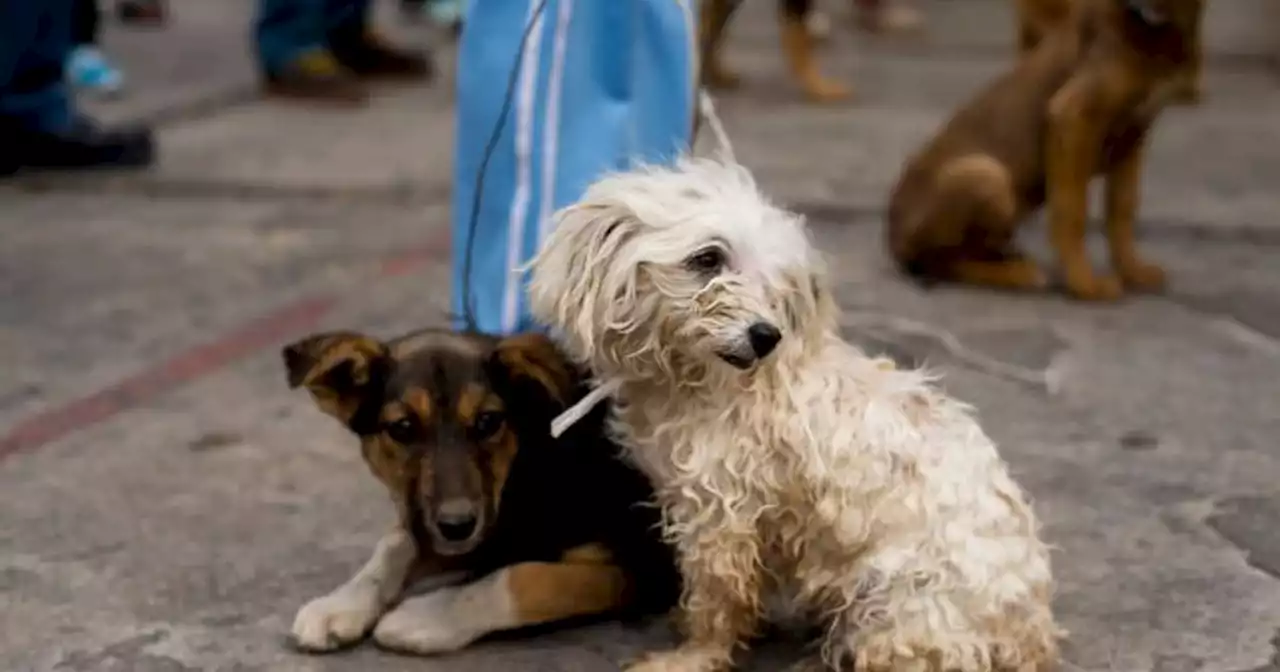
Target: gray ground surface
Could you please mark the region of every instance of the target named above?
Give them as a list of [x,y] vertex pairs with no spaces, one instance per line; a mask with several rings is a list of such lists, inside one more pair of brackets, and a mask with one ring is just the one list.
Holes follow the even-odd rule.
[[[277,356],[279,343],[310,330],[343,326],[385,334],[443,320],[447,274],[445,250],[452,126],[450,85],[385,92],[364,112],[324,112],[252,100],[253,73],[244,51],[248,0],[174,0],[175,24],[158,33],[108,27],[108,46],[128,67],[135,90],[126,100],[91,105],[101,116],[161,120],[162,164],[134,176],[26,180],[0,190],[0,670],[163,671],[198,670],[601,671],[670,637],[662,623],[638,628],[607,624],[532,639],[486,643],[461,656],[428,660],[397,657],[366,647],[326,658],[297,655],[284,639],[296,607],[342,581],[363,559],[391,513],[344,434],[285,387]],[[934,31],[913,41],[871,40],[839,30],[823,56],[828,70],[857,84],[861,100],[850,106],[818,110],[799,101],[783,70],[768,2],[751,5],[736,25],[729,56],[747,78],[744,90],[720,102],[741,157],[779,197],[810,211],[820,244],[833,256],[852,334],[905,360],[924,361],[946,372],[946,386],[974,405],[1036,501],[1057,554],[1061,618],[1070,630],[1068,669],[1237,672],[1280,670],[1275,640],[1280,626],[1280,262],[1280,123],[1280,80],[1262,66],[1269,41],[1262,0],[1217,0],[1211,11],[1207,104],[1171,113],[1160,124],[1146,179],[1145,249],[1172,272],[1170,294],[1103,307],[955,289],[924,292],[896,278],[881,253],[879,209],[902,161],[961,98],[1008,62],[1011,20],[1002,1],[940,0],[928,4]],[[975,370],[924,338],[874,339],[859,319],[869,311],[890,312],[945,327],[990,356],[1061,372],[1057,396]],[[772,671],[791,649],[775,644],[750,669]],[[426,41],[426,32],[404,28],[401,36]]]

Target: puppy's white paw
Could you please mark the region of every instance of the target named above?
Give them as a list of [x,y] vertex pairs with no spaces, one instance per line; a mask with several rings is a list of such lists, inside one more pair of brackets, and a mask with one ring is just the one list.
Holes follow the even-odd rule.
[[331,651],[361,639],[377,619],[379,612],[376,595],[349,590],[341,590],[313,600],[300,609],[293,624],[292,633],[296,646],[302,650],[318,652]]
[[392,650],[417,654],[435,654],[453,652],[461,649],[487,633],[473,625],[469,615],[453,608],[457,594],[454,589],[444,588],[428,594],[407,600],[379,621],[373,632],[373,638],[379,645]]

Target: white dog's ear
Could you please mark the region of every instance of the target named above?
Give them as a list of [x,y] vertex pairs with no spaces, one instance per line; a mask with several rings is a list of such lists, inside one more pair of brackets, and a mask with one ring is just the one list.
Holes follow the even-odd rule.
[[529,292],[531,312],[535,318],[560,330],[567,339],[571,350],[580,358],[593,353],[605,332],[629,324],[628,310],[635,305],[639,271],[638,262],[626,258],[627,243],[641,230],[641,222],[629,208],[613,203],[581,202],[557,212],[554,227],[537,258],[532,263],[533,274]]

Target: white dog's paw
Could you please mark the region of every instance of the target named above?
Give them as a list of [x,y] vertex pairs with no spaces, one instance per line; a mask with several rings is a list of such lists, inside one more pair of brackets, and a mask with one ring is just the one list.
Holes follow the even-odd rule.
[[380,620],[374,630],[373,638],[379,645],[392,650],[417,654],[439,654],[460,650],[485,634],[484,630],[473,625],[469,615],[453,608],[456,597],[455,589],[444,588],[434,592],[407,600]]
[[349,591],[340,590],[329,595],[315,599],[303,606],[298,612],[293,625],[292,634],[295,645],[302,650],[315,652],[330,651],[355,642],[363,637],[379,616],[376,596]]

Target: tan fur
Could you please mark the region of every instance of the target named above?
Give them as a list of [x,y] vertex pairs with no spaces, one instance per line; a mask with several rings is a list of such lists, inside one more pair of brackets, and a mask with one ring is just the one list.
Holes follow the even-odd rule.
[[[1049,30],[1019,63],[962,107],[933,140],[909,161],[890,198],[888,245],[901,268],[925,281],[951,281],[1013,289],[1036,289],[1046,286],[1046,276],[1015,246],[1015,231],[1037,209],[1047,204],[1051,241],[1068,293],[1085,300],[1115,300],[1125,290],[1158,290],[1164,285],[1163,272],[1137,256],[1133,231],[1143,155],[1150,130],[1161,109],[1177,96],[1187,65],[1197,56],[1202,9],[1202,0],[1074,0],[1069,24]],[[1107,177],[1106,225],[1115,275],[1096,274],[1086,255],[1087,186],[1093,175]],[[1149,25],[1124,3],[1138,3],[1168,20],[1159,26]]]

